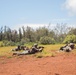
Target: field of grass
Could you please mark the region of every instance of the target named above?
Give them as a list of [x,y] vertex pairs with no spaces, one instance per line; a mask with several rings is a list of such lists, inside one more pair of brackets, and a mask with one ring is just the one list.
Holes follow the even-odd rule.
[[[44,46],[44,50],[41,52],[35,54],[33,54],[37,57],[50,56],[55,56],[55,53],[52,51],[56,50],[54,51],[60,50],[58,49],[62,46],[64,46],[64,44],[56,44],[54,45],[38,45],[40,46]],[[10,50],[16,47],[17,46],[9,46],[7,47],[0,47],[0,57],[3,56],[7,56],[8,57],[12,56],[12,51]],[[25,45],[28,46],[30,49],[31,45],[30,45]],[[75,51],[76,53],[76,50]]]
[[3,56],[8,56],[12,54],[11,48],[12,49],[16,47],[14,46],[10,46],[6,47],[0,47],[0,57]]
[[42,45],[40,46],[44,46],[44,49],[41,53],[37,53],[36,55],[37,57],[50,56],[55,56],[55,53],[52,51],[55,51],[53,50],[58,51],[61,46],[64,46],[64,44],[56,44],[54,45]]
[[[46,54],[45,55],[49,54],[49,51],[54,50],[58,50],[60,46],[63,46],[61,45],[42,45],[40,46],[44,46],[44,50],[43,50],[42,54]],[[15,46],[10,46],[6,47],[0,47],[0,56],[7,56],[12,53],[11,49],[15,48]],[[26,45],[29,47],[31,47],[31,45]]]

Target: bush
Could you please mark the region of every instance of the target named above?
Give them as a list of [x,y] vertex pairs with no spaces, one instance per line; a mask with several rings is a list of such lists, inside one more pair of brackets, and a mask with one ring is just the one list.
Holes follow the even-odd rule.
[[29,39],[27,38],[23,38],[22,40],[21,38],[20,44],[23,45],[24,45],[24,44],[29,42]]
[[43,44],[55,44],[55,40],[54,39],[50,37],[45,36],[40,38],[40,43]]
[[3,44],[1,45],[6,46],[14,46],[15,44],[15,42],[4,40],[3,39]]
[[76,43],[76,35],[67,35],[64,40],[63,43],[68,43],[72,42]]

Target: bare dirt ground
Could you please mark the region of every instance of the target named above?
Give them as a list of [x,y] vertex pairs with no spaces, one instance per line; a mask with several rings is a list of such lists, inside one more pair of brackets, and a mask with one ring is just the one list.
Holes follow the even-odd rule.
[[0,58],[0,75],[76,75],[76,55],[72,53],[59,53],[54,57],[49,57],[51,56],[47,57],[37,58],[33,56],[28,55],[22,56],[14,56],[11,58],[6,58],[4,57]]

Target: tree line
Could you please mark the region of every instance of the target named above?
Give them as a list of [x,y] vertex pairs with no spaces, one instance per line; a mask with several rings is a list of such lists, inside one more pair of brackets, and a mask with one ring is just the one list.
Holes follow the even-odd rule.
[[44,26],[45,27],[40,27],[36,29],[32,29],[34,28],[28,26],[26,27],[23,26],[17,30],[16,29],[14,30],[7,26],[4,26],[0,27],[0,41],[1,41],[6,44],[8,43],[8,45],[12,44],[12,45],[16,43],[23,44],[31,42],[35,42],[43,44],[48,44],[63,43],[67,43],[71,41],[75,42],[76,44],[76,28],[68,27],[67,24],[58,24],[52,29],[50,25],[46,27]]

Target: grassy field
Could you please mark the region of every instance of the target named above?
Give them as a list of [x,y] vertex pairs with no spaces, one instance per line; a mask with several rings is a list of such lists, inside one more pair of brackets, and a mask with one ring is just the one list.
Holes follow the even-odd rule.
[[[56,50],[54,51],[60,50],[58,49],[62,46],[64,46],[64,44],[56,44],[54,45],[38,45],[40,46],[44,46],[44,50],[42,52],[34,54],[36,57],[49,56],[55,56],[55,53],[52,51]],[[12,56],[12,51],[10,50],[16,47],[17,46],[9,46],[7,47],[0,47],[0,57],[3,56],[7,56],[8,57]],[[25,45],[28,46],[30,49],[31,45],[30,45]],[[75,51],[76,53],[76,50]]]
[[10,56],[12,53],[11,49],[15,48],[15,46],[9,46],[7,47],[0,47],[0,57],[3,56]]

